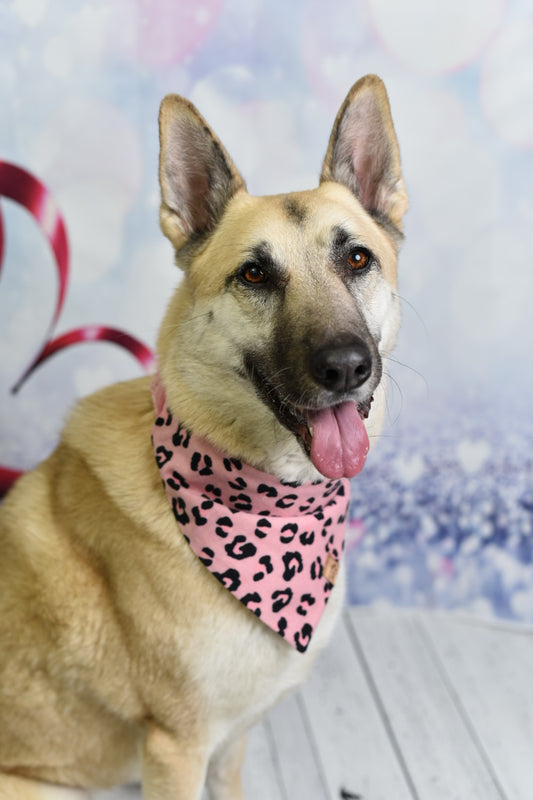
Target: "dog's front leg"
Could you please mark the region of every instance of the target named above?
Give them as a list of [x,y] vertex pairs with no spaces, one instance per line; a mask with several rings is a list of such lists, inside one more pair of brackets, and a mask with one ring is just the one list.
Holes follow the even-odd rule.
[[245,751],[246,737],[244,736],[221,747],[212,757],[209,763],[207,778],[207,786],[210,800],[243,800],[244,797],[241,778],[241,769]]
[[178,738],[157,726],[153,725],[148,728],[143,747],[142,770],[143,800],[200,800],[207,770],[208,755],[206,746],[195,739]]

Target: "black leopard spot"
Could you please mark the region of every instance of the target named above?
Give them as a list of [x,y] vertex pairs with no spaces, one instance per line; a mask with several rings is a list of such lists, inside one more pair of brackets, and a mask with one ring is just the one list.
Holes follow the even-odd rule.
[[245,494],[241,493],[238,495],[230,496],[230,502],[233,503],[235,509],[242,511],[252,511],[252,502],[250,497]]
[[272,606],[272,612],[277,613],[287,606],[291,602],[293,595],[292,589],[288,588],[282,590],[276,590],[271,596],[271,598],[274,602]]
[[278,496],[278,493],[275,487],[270,486],[263,483],[258,485],[258,489],[257,490],[259,494],[264,494],[268,497],[273,498]]
[[161,416],[158,416],[155,422],[155,424],[159,427],[172,425],[172,414],[167,410],[167,417],[165,418]]
[[303,546],[307,546],[313,544],[315,537],[314,531],[304,531],[299,538],[300,541]]
[[242,463],[240,460],[233,458],[224,458],[223,463],[226,471],[231,472],[235,470],[240,471],[242,470]]
[[[258,592],[252,592],[254,593],[249,593],[244,596],[241,601],[248,609],[251,603],[260,603],[262,598]],[[255,613],[257,617],[261,617],[261,612],[260,607],[256,609],[250,609]]]
[[245,535],[237,535],[232,542],[225,546],[226,551],[231,558],[238,560],[246,559],[252,557],[257,551],[256,546],[252,543],[247,541]]
[[315,604],[316,600],[311,594],[303,594],[300,599],[300,604],[297,608],[297,613],[302,616],[306,616],[308,608]]
[[178,523],[182,525],[185,525],[189,523],[190,519],[187,513],[185,504],[182,498],[178,496],[172,498],[172,509],[175,517]]
[[[208,476],[213,474],[212,466],[213,466],[211,457],[206,454],[202,456],[199,452],[195,452],[191,459],[191,469],[198,472],[202,476]],[[202,461],[203,459],[203,465],[201,468]]]
[[270,556],[266,555],[259,558],[259,563],[263,565],[266,569],[266,573],[264,572],[258,572],[253,576],[253,580],[257,582],[263,578],[267,574],[271,574],[273,571],[273,567],[272,562]]
[[192,514],[194,518],[196,525],[200,527],[206,524],[208,520],[204,517],[202,517],[199,509],[197,506],[193,506],[192,509]]
[[284,509],[292,507],[295,503],[299,496],[295,494],[289,494],[280,498],[276,503],[276,507]]
[[290,536],[280,536],[280,543],[287,544],[292,542],[298,532],[298,525],[294,523],[288,523],[281,528],[281,533],[288,531],[292,532]]
[[172,439],[173,443],[176,447],[180,446],[184,448],[188,448],[190,441],[191,433],[183,426],[179,423],[177,430],[173,435]]
[[306,504],[299,506],[299,511],[302,513],[306,512],[311,508],[313,503],[314,503],[316,498],[312,497],[307,499]]
[[344,487],[341,481],[330,482],[330,485],[324,490],[323,496],[326,498],[330,497],[332,494],[336,493],[340,497],[345,495]]
[[309,623],[305,623],[300,632],[295,633],[295,641],[298,652],[305,652],[309,645],[311,639],[312,633],[312,627]]
[[283,575],[283,579],[288,582],[293,578],[296,573],[302,572],[303,568],[302,555],[298,552],[289,552],[284,554],[282,558],[285,568]]
[[199,559],[207,568],[212,564],[214,556],[214,551],[207,547],[204,547],[201,552],[205,555],[203,559],[200,555]]
[[316,580],[321,578],[323,573],[323,568],[322,561],[319,555],[316,560],[311,564],[310,573],[312,580]]
[[172,478],[169,478],[167,482],[169,486],[173,489],[178,491],[182,488],[189,488],[189,484],[185,478],[181,474],[174,470],[172,473]]
[[233,489],[238,491],[239,490],[245,489],[247,488],[247,484],[245,480],[241,477],[239,477],[235,479],[237,480],[232,481],[228,481],[229,486]]
[[156,450],[156,461],[159,468],[163,467],[172,457],[172,451],[168,450],[162,445],[159,445]]
[[267,532],[272,526],[270,522],[266,519],[259,520],[255,529],[254,533],[257,538],[264,538],[267,536]]
[[282,636],[283,637],[285,637],[285,633],[287,628],[287,621],[285,617],[280,617],[278,621],[278,634]]
[[229,517],[225,516],[217,519],[216,523],[215,532],[219,537],[224,538],[228,537],[228,530],[225,530],[225,528],[233,528],[233,522]]
[[217,498],[220,498],[222,494],[221,489],[211,484],[207,484],[205,488],[206,492],[213,495]]
[[241,583],[240,575],[237,569],[229,568],[224,573],[220,573],[214,572],[212,573],[230,592],[234,592],[240,587]]
[[269,555],[264,555],[266,556],[262,556],[259,560],[259,563],[265,566],[267,573],[270,574],[273,572],[273,567],[271,559]]

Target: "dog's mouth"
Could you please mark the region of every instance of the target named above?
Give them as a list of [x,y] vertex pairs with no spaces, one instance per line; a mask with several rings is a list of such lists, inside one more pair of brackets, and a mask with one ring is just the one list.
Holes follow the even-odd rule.
[[363,468],[369,448],[369,442],[364,420],[368,418],[374,396],[370,396],[362,402],[347,400],[337,404],[314,409],[297,406],[287,402],[265,377],[254,368],[251,376],[255,387],[262,400],[270,407],[281,424],[295,435],[313,464],[320,473],[329,479],[351,478],[358,474]]

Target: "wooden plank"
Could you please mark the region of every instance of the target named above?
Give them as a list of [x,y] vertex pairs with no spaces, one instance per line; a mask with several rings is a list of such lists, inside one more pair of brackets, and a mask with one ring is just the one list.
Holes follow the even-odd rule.
[[249,731],[247,738],[247,744],[243,770],[243,781],[245,797],[251,800],[287,800],[280,783],[271,734],[266,720],[262,720]]
[[387,714],[392,732],[399,746],[420,800],[500,800],[504,798],[487,764],[448,687],[422,634],[412,616],[397,612],[384,615],[361,615],[352,609],[349,618],[357,645],[363,653],[378,694]]
[[300,692],[306,714],[312,727],[316,750],[320,754],[327,789],[331,798],[341,798],[343,789],[350,796],[359,796],[365,800],[411,800],[414,796],[409,787],[409,778],[405,774],[369,686],[364,672],[351,643],[344,620],[337,628],[331,643],[322,655],[309,680]]
[[515,626],[507,628],[440,614],[423,618],[421,623],[445,671],[446,676],[480,742],[504,792],[510,800],[531,800],[533,796],[533,633]]
[[291,800],[333,800],[326,787],[320,755],[315,750],[313,734],[308,723],[299,693],[294,693],[276,706],[270,713],[268,719],[276,754],[276,760],[284,790],[285,796]]

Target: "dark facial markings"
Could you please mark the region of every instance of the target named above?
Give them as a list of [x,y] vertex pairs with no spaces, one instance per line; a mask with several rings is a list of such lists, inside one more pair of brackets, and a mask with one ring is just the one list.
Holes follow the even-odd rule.
[[331,256],[333,264],[335,268],[343,278],[351,280],[355,277],[363,274],[369,270],[374,266],[379,266],[379,262],[370,249],[360,242],[349,232],[340,226],[333,228],[333,233],[331,247]]
[[251,248],[246,258],[237,271],[227,279],[228,285],[235,282],[255,291],[270,291],[276,289],[283,289],[288,279],[285,271],[275,259],[267,242],[261,242]]
[[[290,279],[288,269],[274,257],[271,245],[267,240],[262,240],[248,249],[239,268],[226,279],[227,288],[235,287],[246,290],[250,298],[255,298],[262,305],[270,298],[277,296],[279,300],[284,296],[286,287]],[[325,270],[331,270],[339,276],[349,291],[357,280],[371,270],[380,268],[379,261],[371,250],[356,236],[340,224],[333,227],[322,257],[324,261],[323,266]],[[285,199],[285,207],[297,202],[289,197]],[[305,257],[305,252],[301,254]]]
[[376,210],[369,212],[371,216],[380,227],[383,228],[390,238],[397,251],[398,251],[405,237],[402,231],[392,222],[388,216]]
[[293,197],[288,196],[284,201],[284,210],[289,220],[299,226],[303,225],[306,221],[308,217],[308,211],[306,207]]

